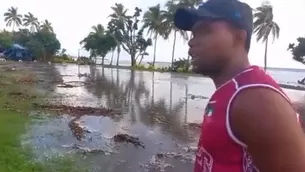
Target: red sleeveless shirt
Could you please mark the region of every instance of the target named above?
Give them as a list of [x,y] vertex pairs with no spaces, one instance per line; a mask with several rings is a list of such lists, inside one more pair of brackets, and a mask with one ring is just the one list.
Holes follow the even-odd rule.
[[259,87],[264,87],[277,92],[290,102],[290,100],[276,82],[267,74],[257,66],[253,66],[240,73],[232,79],[217,89],[207,104],[201,129],[201,134],[198,146],[198,151],[196,157],[194,172],[258,172],[258,170],[253,163],[250,155],[247,151],[247,146],[235,136],[231,129],[229,119],[231,104],[240,91],[248,88]]

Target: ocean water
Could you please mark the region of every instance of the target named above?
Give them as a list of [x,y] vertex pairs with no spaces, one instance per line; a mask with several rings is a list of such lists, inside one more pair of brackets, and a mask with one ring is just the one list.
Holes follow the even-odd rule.
[[[305,76],[305,69],[301,69],[285,68],[268,68],[267,71],[278,83],[284,84],[299,85],[297,82],[299,80],[303,79]],[[171,65],[171,63],[167,62],[156,62],[156,66],[160,68],[165,67],[167,67]],[[128,61],[120,61],[119,65],[122,66],[130,66],[130,62]],[[149,64],[149,62],[144,62],[141,64],[148,66]],[[107,60],[106,59],[105,64],[109,64],[109,61]],[[101,63],[102,62],[98,60],[97,63]],[[116,62],[113,62],[113,64],[116,64]]]

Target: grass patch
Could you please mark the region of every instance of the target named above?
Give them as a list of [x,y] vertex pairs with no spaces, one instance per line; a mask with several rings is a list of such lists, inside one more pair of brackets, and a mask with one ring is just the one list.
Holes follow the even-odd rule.
[[41,101],[42,95],[38,95],[35,89],[35,77],[27,71],[6,70],[2,68],[0,71],[0,139],[0,172],[69,172],[86,171],[78,168],[74,163],[73,158],[63,157],[47,160],[44,162],[34,162],[30,149],[23,148],[21,144],[21,135],[26,132],[26,125],[31,122],[31,117],[27,115],[32,106],[33,102]]

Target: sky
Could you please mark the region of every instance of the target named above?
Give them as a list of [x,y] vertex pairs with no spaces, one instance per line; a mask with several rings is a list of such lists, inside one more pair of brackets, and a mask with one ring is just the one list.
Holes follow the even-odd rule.
[[[5,13],[11,6],[18,7],[19,14],[25,14],[30,12],[36,16],[41,21],[46,19],[50,21],[59,40],[63,48],[67,49],[69,55],[77,56],[78,51],[81,47],[79,43],[91,30],[92,25],[102,24],[106,26],[109,20],[108,16],[112,13],[111,6],[114,6],[114,3],[123,3],[129,10],[130,14],[133,13],[135,7],[137,6],[146,11],[149,6],[153,6],[159,3],[163,6],[167,0],[118,0],[114,1],[90,0],[83,1],[59,0],[48,1],[44,0],[1,0],[0,12]],[[296,68],[305,69],[305,65],[299,63],[292,60],[291,53],[287,51],[288,44],[295,42],[297,37],[301,36],[305,36],[305,26],[304,22],[305,12],[302,12],[305,6],[305,0],[269,0],[274,8],[274,21],[277,22],[281,29],[280,34],[280,38],[274,42],[270,41],[268,52],[268,66],[272,67],[291,68]],[[171,61],[171,56],[173,40],[173,36],[168,40],[158,39],[156,61]],[[256,38],[254,35],[249,55],[250,62],[255,65],[263,66],[264,60],[264,44],[256,42]],[[176,45],[175,59],[187,57],[188,48],[187,43],[179,36]],[[240,0],[247,3],[253,8],[257,7],[263,2],[260,0]],[[145,57],[144,61],[151,61],[153,57],[153,46],[148,48],[149,56]],[[0,14],[0,29],[4,29],[11,30],[11,28],[7,28],[5,24],[3,15]],[[126,52],[122,52],[121,57],[122,60],[129,60],[130,56]],[[89,55],[84,49],[80,51],[80,55]],[[105,58],[110,58],[109,55]]]

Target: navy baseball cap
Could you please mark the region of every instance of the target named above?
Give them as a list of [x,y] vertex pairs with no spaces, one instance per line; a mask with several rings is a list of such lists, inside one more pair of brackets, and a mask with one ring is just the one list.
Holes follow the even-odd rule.
[[250,39],[253,31],[253,19],[252,8],[248,4],[241,2],[237,0],[209,0],[200,5],[198,9],[182,8],[178,8],[174,16],[174,23],[177,28],[186,31],[190,31],[196,22],[200,20],[222,20],[227,22],[238,28],[246,31],[248,39]]

